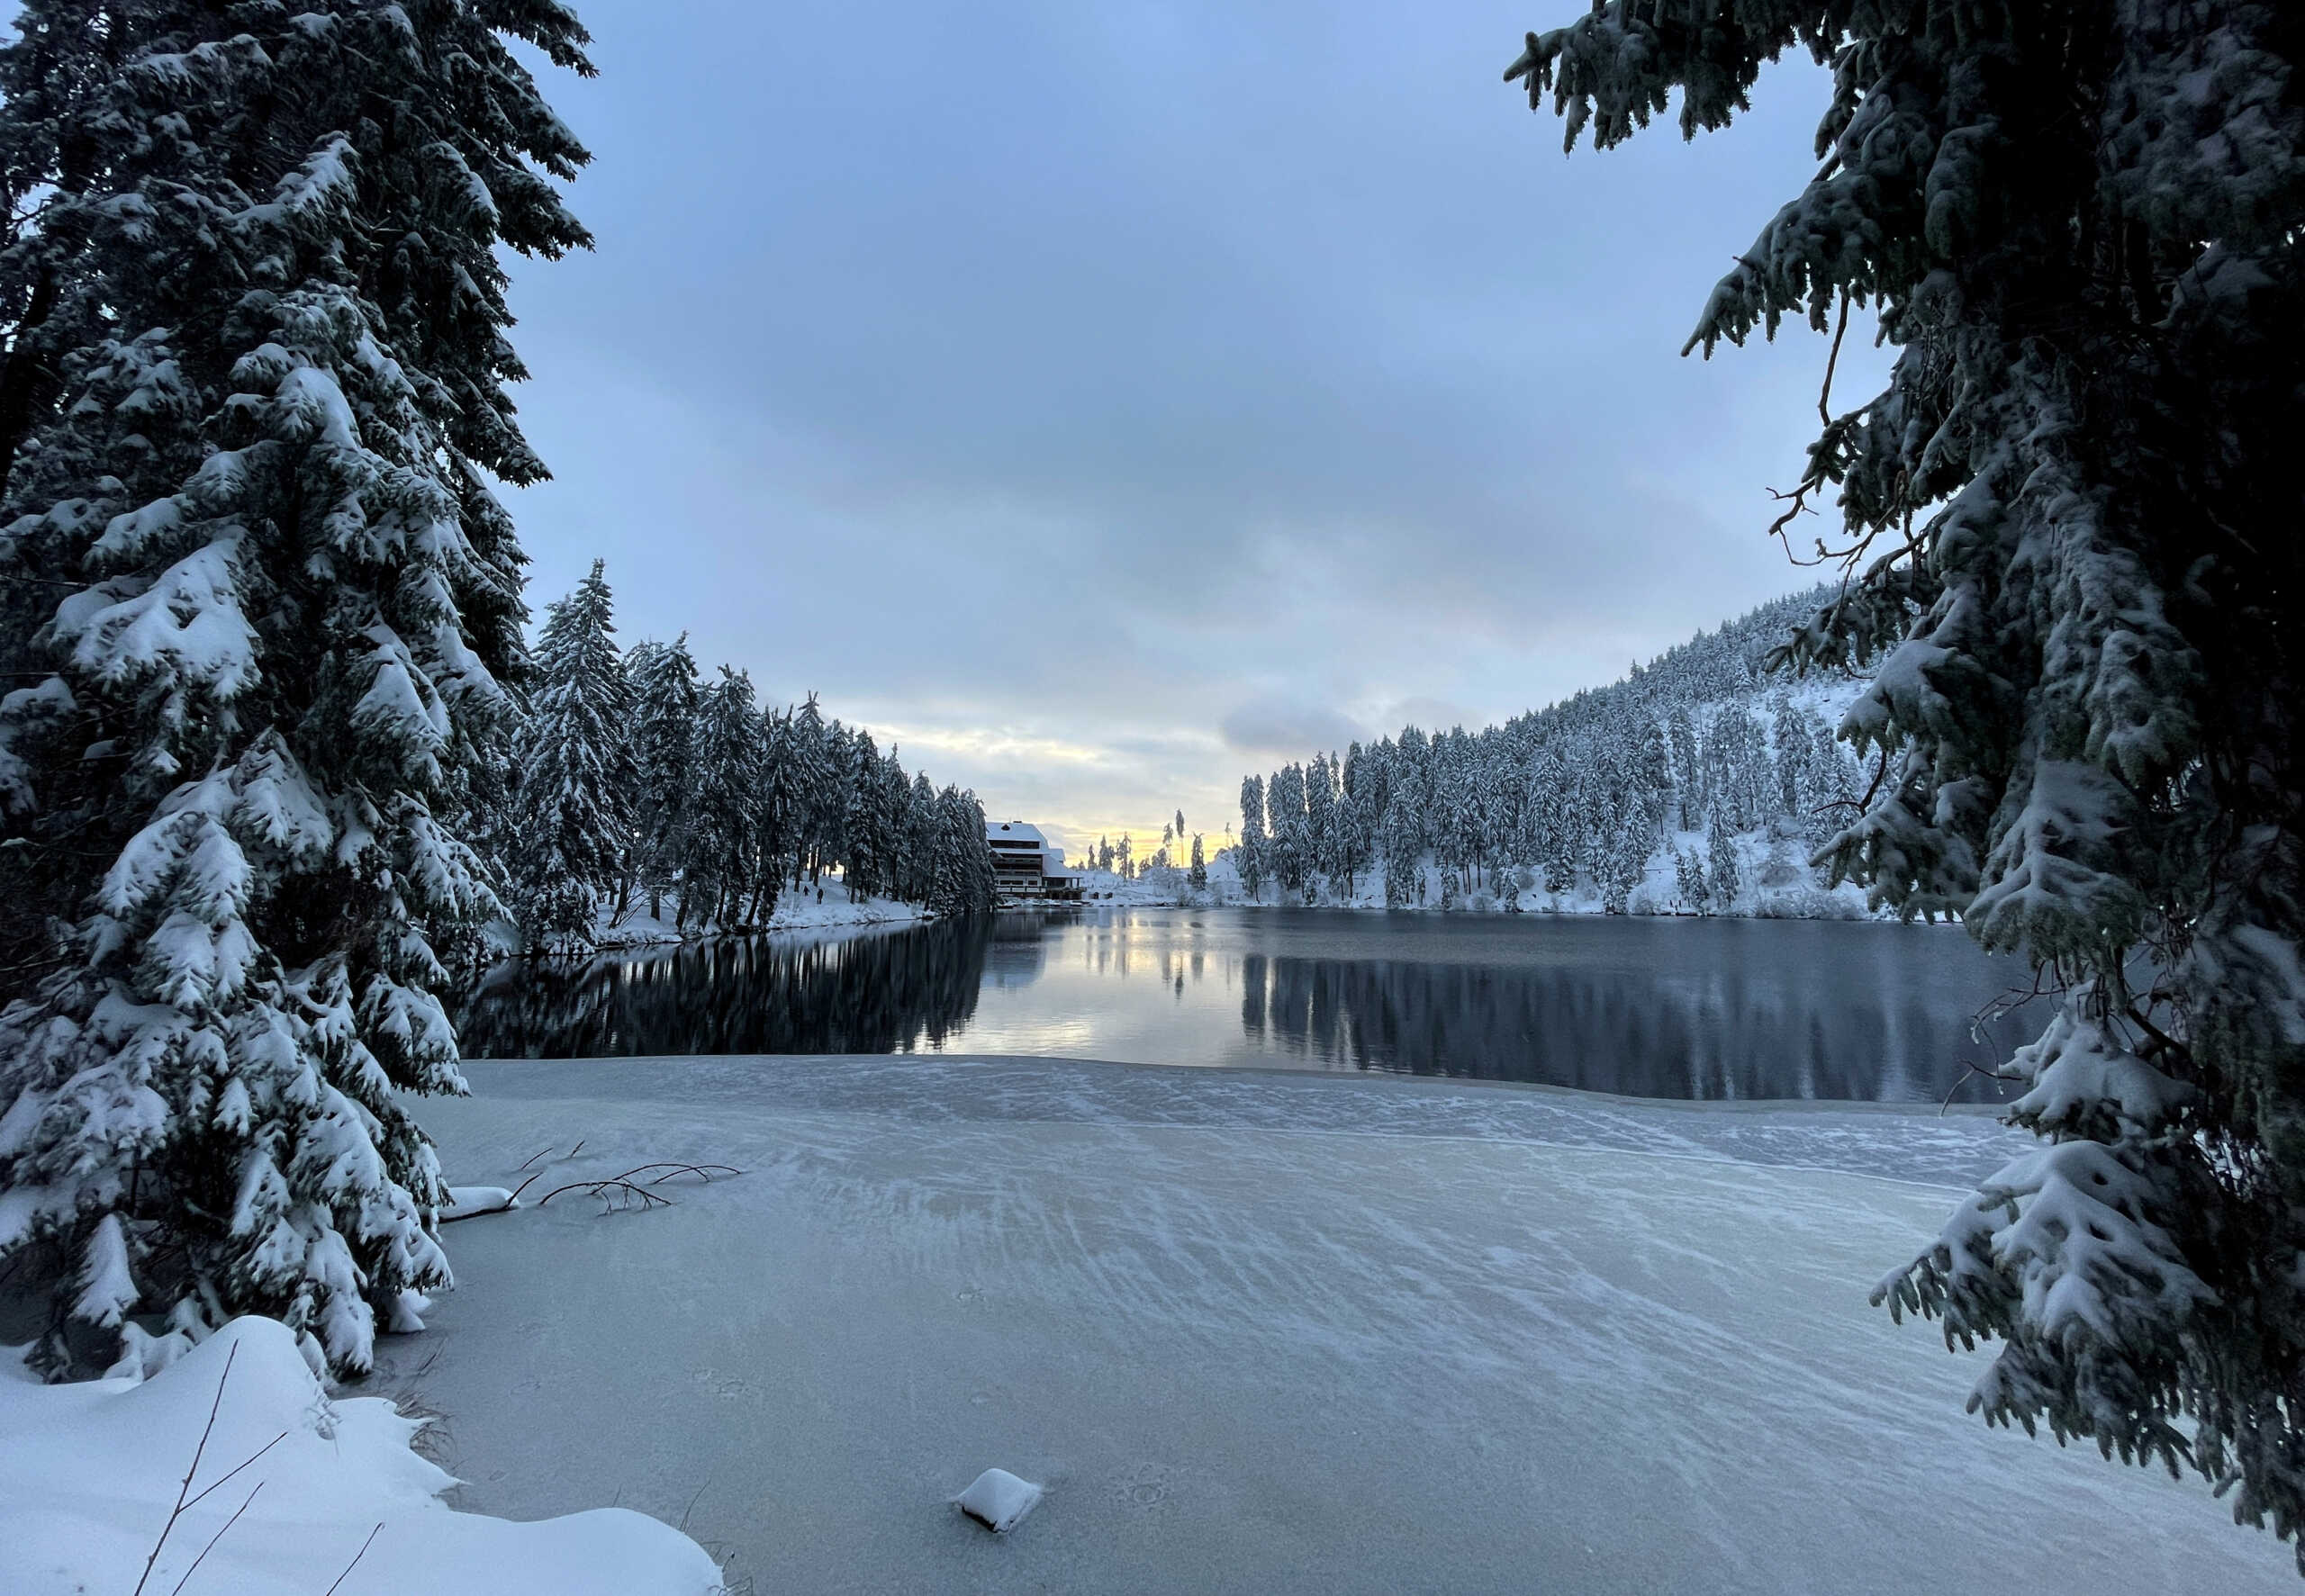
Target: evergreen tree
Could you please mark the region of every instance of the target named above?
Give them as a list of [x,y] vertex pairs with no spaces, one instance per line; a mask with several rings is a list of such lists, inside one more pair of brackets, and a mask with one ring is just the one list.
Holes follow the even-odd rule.
[[927,905],[935,898],[941,823],[937,790],[924,773],[914,776],[911,786],[907,851],[909,861],[908,897],[913,901]]
[[701,703],[697,668],[682,633],[671,645],[642,642],[627,654],[627,675],[633,700],[632,745],[634,760],[634,876],[648,893],[650,918],[660,915],[663,897],[676,879],[682,835],[692,805],[696,778],[696,731]]
[[510,345],[498,247],[551,257],[586,241],[555,190],[586,158],[506,42],[584,73],[583,31],[560,5],[279,6],[29,0],[0,54],[0,175],[14,228],[0,261],[9,348],[0,387],[0,666],[17,686],[0,703],[0,890],[15,936],[36,939],[0,980],[0,1265],[53,1305],[34,1359],[50,1373],[160,1362],[233,1312],[270,1313],[339,1374],[367,1368],[376,1326],[413,1328],[423,1292],[448,1279],[429,1219],[442,1193],[432,1150],[397,1093],[460,1091],[456,1034],[434,993],[497,904],[468,836],[479,767],[500,752],[523,660],[518,546],[484,477],[527,484],[545,475],[515,425],[503,385],[524,374]]
[[600,908],[623,879],[633,832],[633,800],[637,772],[631,739],[632,695],[613,639],[612,600],[600,560],[572,595],[549,606],[537,654],[540,684],[516,744],[513,830],[508,842],[518,915],[530,944],[565,951],[592,945]]
[[1811,717],[1804,715],[1788,701],[1777,709],[1773,730],[1772,747],[1780,805],[1786,815],[1798,817],[1804,813],[1813,784],[1811,767],[1814,757],[1815,743]]
[[1702,914],[1707,906],[1707,894],[1703,864],[1693,849],[1683,848],[1677,851],[1675,855],[1677,895],[1684,906]]
[[680,924],[724,930],[739,915],[755,888],[754,870],[776,870],[777,861],[759,858],[756,796],[764,788],[767,752],[767,726],[755,711],[754,691],[748,674],[723,665],[719,681],[704,693],[696,744],[697,786],[689,822],[684,829]]
[[1276,771],[1266,784],[1266,814],[1270,829],[1272,873],[1285,891],[1302,891],[1306,877],[1306,778],[1302,766],[1291,763]]
[[1710,817],[1707,836],[1708,855],[1705,877],[1708,900],[1717,912],[1731,912],[1742,888],[1731,830],[1724,821],[1722,809],[1716,808]]
[[997,902],[997,884],[993,877],[982,810],[973,795],[949,786],[937,794],[934,805],[934,839],[935,862],[928,906],[942,914],[963,916],[990,913]]
[[1202,834],[1196,833],[1192,835],[1189,870],[1189,883],[1195,891],[1207,890],[1208,883]]
[[868,733],[859,728],[850,744],[850,765],[845,784],[844,876],[851,902],[862,901],[883,889],[891,843],[881,788],[875,779],[880,762],[878,749]]
[[2029,1088],[2011,1114],[2046,1145],[1996,1177],[1883,1297],[2003,1347],[1974,1397],[1987,1420],[2086,1437],[2126,1458],[2192,1466],[2234,1497],[2236,1516],[2294,1538],[2305,1526],[2305,1314],[2296,1289],[2305,1195],[2305,761],[2298,747],[2300,482],[2286,466],[2305,412],[2305,23],[2281,0],[1919,0],[1911,4],[1664,1],[1638,9],[1611,5],[1539,37],[1510,70],[1610,146],[1679,94],[1684,131],[1721,126],[1742,108],[1765,61],[1800,47],[1834,69],[1816,173],[1714,291],[1692,340],[1707,349],[1801,314],[1821,332],[1863,304],[1899,354],[1885,391],[1826,420],[1782,527],[1813,497],[1838,490],[1851,582],[1791,644],[1790,658],[1886,655],[1848,729],[1880,766],[1870,805],[1832,843],[1835,863],[1906,915],[1956,911],[1984,945],[2027,959],[2065,998],[2045,1033],[2012,1063]]
[[1340,773],[1338,867],[1343,878],[1348,898],[1354,895],[1356,879],[1366,869],[1374,843],[1382,802],[1377,791],[1380,782],[1377,762],[1356,739],[1348,748]]
[[1306,870],[1308,876],[1316,871],[1322,875],[1342,874],[1335,861],[1336,823],[1336,789],[1332,762],[1325,754],[1317,754],[1306,775]]
[[1695,829],[1695,824],[1705,810],[1704,795],[1702,788],[1695,733],[1686,706],[1676,707],[1666,726],[1674,773],[1678,825],[1684,830]]
[[1252,902],[1259,899],[1266,868],[1267,847],[1264,785],[1261,778],[1252,775],[1243,778],[1241,792],[1242,832],[1237,850],[1236,867],[1248,898]]
[[804,874],[812,887],[829,861],[836,786],[828,730],[813,691],[788,718],[787,739],[780,756],[790,762],[793,828],[791,840],[794,888],[800,888]]
[[1629,910],[1631,893],[1644,882],[1653,834],[1645,809],[1630,795],[1612,817],[1610,843],[1604,854],[1599,874],[1605,913],[1623,914]]

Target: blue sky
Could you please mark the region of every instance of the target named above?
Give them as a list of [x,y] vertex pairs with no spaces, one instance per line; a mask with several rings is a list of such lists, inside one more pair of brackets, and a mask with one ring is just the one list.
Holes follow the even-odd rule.
[[[748,4],[589,0],[599,79],[547,76],[547,92],[597,158],[571,196],[599,243],[589,256],[515,266],[516,340],[535,377],[517,396],[555,482],[513,494],[538,607],[604,557],[626,640],[687,631],[701,662],[740,664],[776,700],[817,690],[829,711],[899,742],[909,765],[976,788],[993,814],[1043,820],[1064,837],[1152,831],[1180,807],[1193,828],[1220,833],[1244,771],[1401,725],[1481,724],[1612,678],[1700,627],[1806,581],[1760,533],[1812,429],[1823,343],[1803,332],[1704,362],[1677,354],[1713,280],[1805,177],[1826,77],[1803,61],[1773,70],[1749,118],[1691,145],[1664,125],[1612,153],[1562,155],[1560,125],[1498,80],[1525,30],[1566,21],[1580,0],[1448,5]],[[1843,360],[1843,402],[1883,368],[1868,350]]]

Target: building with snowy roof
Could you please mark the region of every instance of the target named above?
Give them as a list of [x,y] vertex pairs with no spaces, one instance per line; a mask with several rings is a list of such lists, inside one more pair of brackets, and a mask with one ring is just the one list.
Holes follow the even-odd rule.
[[1026,822],[1014,821],[987,823],[987,836],[998,893],[1007,899],[1080,901],[1086,883],[1081,873],[1066,868],[1062,850],[1048,843],[1040,829]]

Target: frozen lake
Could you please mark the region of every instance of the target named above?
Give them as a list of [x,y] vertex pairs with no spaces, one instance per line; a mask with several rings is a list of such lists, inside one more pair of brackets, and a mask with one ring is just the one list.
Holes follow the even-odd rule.
[[[2037,1023],[2025,1014],[1978,1030],[1977,1016],[2025,972],[1982,954],[1957,928],[1810,922],[1124,908],[1004,915],[980,924],[935,923],[835,936],[787,934],[569,961],[507,963],[493,972],[462,1015],[466,1055],[476,1058],[970,1051],[1179,1065],[1384,1071],[1539,1083],[1662,1099],[1938,1101],[1963,1078],[1965,1062],[1994,1063]],[[1961,1098],[1991,1101],[1988,1085],[1970,1079]]]
[[[472,1097],[422,1105],[452,1178],[511,1184],[541,1168],[546,1188],[658,1159],[728,1162],[742,1175],[664,1187],[673,1204],[645,1213],[565,1199],[453,1227],[458,1288],[435,1306],[426,1335],[386,1339],[374,1384],[443,1416],[437,1444],[466,1508],[524,1520],[615,1502],[681,1524],[757,1592],[1545,1592],[1551,1596],[1839,1596],[1912,1590],[2054,1596],[2272,1596],[2297,1586],[2288,1547],[2234,1524],[2205,1486],[1982,1423],[1962,1408],[1986,1354],[1948,1356],[1936,1325],[1893,1324],[1866,1290],[1931,1237],[1964,1188],[2030,1141],[1980,1115],[1827,1105],[1769,1107],[1647,1103],[1417,1078],[1158,1069],[948,1055],[476,1064]],[[988,1465],[1047,1486],[1047,1498],[1012,1536],[990,1537],[962,1518],[952,1499]]]

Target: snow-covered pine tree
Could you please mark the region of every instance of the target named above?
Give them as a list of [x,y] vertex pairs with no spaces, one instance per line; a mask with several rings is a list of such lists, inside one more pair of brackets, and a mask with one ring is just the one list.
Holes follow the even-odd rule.
[[1814,730],[1811,717],[1789,701],[1779,707],[1774,720],[1771,753],[1778,786],[1779,804],[1786,816],[1798,816],[1803,812],[1804,799],[1813,785],[1811,768],[1815,750]]
[[755,887],[755,869],[776,870],[776,861],[759,860],[758,798],[765,787],[767,726],[755,708],[755,694],[748,674],[724,665],[719,677],[703,694],[696,747],[697,785],[690,818],[682,833],[681,923],[702,929],[725,927],[738,916]]
[[676,883],[681,835],[692,805],[696,779],[696,740],[701,698],[697,668],[683,633],[670,645],[641,643],[627,653],[627,675],[633,700],[632,744],[634,762],[634,874],[648,895],[650,918],[660,916],[663,897]]
[[1271,871],[1285,891],[1302,891],[1310,865],[1307,857],[1305,771],[1302,766],[1291,762],[1274,772],[1266,784],[1266,812],[1270,830]]
[[908,897],[925,906],[933,900],[937,852],[938,818],[936,789],[923,772],[911,779],[906,850],[908,856]]
[[1373,843],[1381,779],[1375,762],[1357,740],[1351,742],[1341,767],[1337,852],[1348,898],[1355,893],[1358,878],[1365,871]]
[[888,850],[888,891],[901,901],[922,902],[913,888],[913,865],[909,853],[912,827],[912,791],[893,744],[881,759],[878,779]]
[[1319,753],[1306,771],[1305,870],[1307,877],[1342,874],[1334,856],[1336,838],[1336,784],[1334,768],[1327,754]]
[[1679,97],[1684,132],[1726,124],[1773,57],[1803,48],[1834,73],[1813,175],[1714,291],[1691,341],[1707,349],[1800,314],[1821,333],[1862,306],[1900,352],[1885,392],[1828,417],[1791,507],[1838,489],[1852,582],[1790,645],[1790,659],[1883,656],[1845,731],[1876,764],[1869,807],[1831,843],[1835,863],[1905,914],[1957,913],[1983,944],[2028,959],[2065,996],[2046,1031],[2011,1067],[2029,1087],[2012,1112],[2045,1145],[1996,1177],[1877,1300],[1941,1319],[1949,1339],[2003,1342],[1971,1401],[1991,1420],[2090,1438],[2111,1454],[2195,1468],[2233,1498],[2236,1517],[2299,1539],[2305,1511],[2305,760],[2299,748],[2301,479],[2288,466],[2305,408],[2305,14],[2289,0],[1743,0],[1606,4],[1528,44],[1509,71],[1607,147]]
[[1703,865],[1693,849],[1682,848],[1675,852],[1677,894],[1685,908],[1702,914],[1706,909],[1706,893]]
[[1716,912],[1726,913],[1732,911],[1742,887],[1732,832],[1717,807],[1709,816],[1705,878],[1707,898]]
[[1671,752],[1675,782],[1675,799],[1677,825],[1682,830],[1693,830],[1704,807],[1697,742],[1693,723],[1686,705],[1675,708],[1667,724],[1668,739]]
[[942,914],[964,916],[988,914],[997,903],[997,887],[985,839],[985,823],[982,808],[973,794],[948,785],[936,797],[935,812],[936,861],[927,906]]
[[516,915],[530,946],[566,952],[593,945],[601,906],[620,890],[633,843],[637,764],[634,755],[632,690],[613,638],[612,596],[598,559],[573,593],[550,604],[536,652],[538,682],[514,748],[513,825],[506,841]]
[[809,692],[801,704],[786,717],[787,737],[780,756],[790,762],[793,830],[787,842],[791,850],[794,888],[800,888],[804,876],[811,886],[829,861],[828,847],[835,827],[836,784],[829,734],[816,692]]
[[850,901],[856,902],[885,890],[891,841],[877,774],[881,757],[869,733],[858,727],[849,744],[849,764],[845,775],[844,877]]
[[1605,913],[1627,913],[1632,893],[1643,884],[1654,833],[1646,810],[1635,796],[1629,792],[1612,816],[1609,845],[1603,859],[1600,877]]
[[520,551],[483,473],[520,484],[542,478],[503,389],[523,373],[509,342],[499,247],[552,257],[586,240],[555,189],[587,158],[507,42],[585,74],[584,31],[560,5],[86,5],[28,0],[0,54],[0,178],[13,212],[0,275],[10,354],[0,381],[0,663],[16,685],[0,705],[0,893],[41,945],[0,979],[0,1266],[48,1290],[53,1309],[34,1357],[50,1373],[155,1365],[232,1312],[266,1312],[294,1327],[313,1361],[348,1374],[368,1366],[376,1327],[413,1328],[422,1293],[448,1278],[428,1218],[441,1191],[431,1147],[394,1093],[461,1090],[455,1032],[437,999],[445,956],[496,909],[486,870],[463,837],[475,768],[510,718],[504,681],[522,670]]
[[1191,838],[1188,882],[1195,891],[1206,890],[1208,884],[1203,836],[1196,832]]
[[1241,792],[1242,829],[1236,866],[1245,893],[1252,903],[1259,899],[1267,867],[1268,843],[1266,834],[1264,784],[1261,778],[1251,774],[1243,778]]

